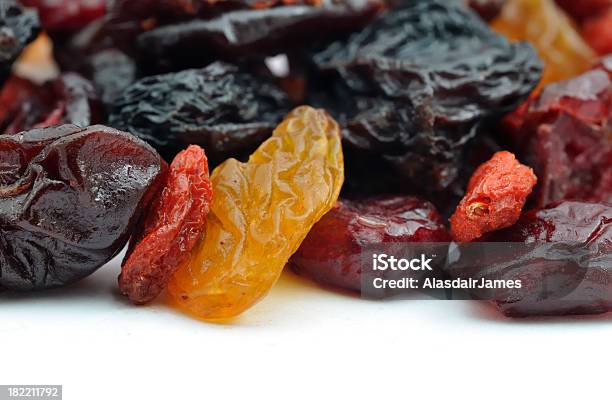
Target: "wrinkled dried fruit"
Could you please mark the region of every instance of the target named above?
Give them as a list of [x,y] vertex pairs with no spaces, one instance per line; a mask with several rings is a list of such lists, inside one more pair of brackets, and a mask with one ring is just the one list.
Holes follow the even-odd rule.
[[535,207],[543,207],[554,201],[565,199],[612,202],[612,102],[612,64],[605,70],[605,59],[601,66],[571,80],[550,85],[544,88],[541,94],[512,116],[513,125],[509,128],[511,138],[517,149],[520,159],[534,169],[539,181],[534,191],[533,200]]
[[486,242],[499,242],[471,252],[450,270],[454,276],[503,280],[522,280],[521,289],[498,289],[489,297],[506,316],[515,317],[603,313],[612,310],[612,205],[566,201],[554,204],[544,209],[525,212],[515,225],[486,236]]
[[[450,242],[450,236],[440,215],[431,203],[412,196],[388,196],[365,199],[360,201],[342,200],[314,226],[290,262],[297,272],[329,285],[357,291],[361,290],[362,270],[362,257],[369,246],[382,243]],[[384,253],[391,255],[392,244]]]
[[485,122],[515,108],[535,87],[540,77],[541,63],[530,46],[525,43],[512,44],[493,32],[472,12],[453,2],[433,1],[406,1],[345,41],[336,42],[314,57],[315,64],[322,73],[331,75],[334,86],[327,86],[327,95],[334,89],[336,101],[319,103],[329,108],[344,126],[347,146],[390,163],[407,182],[414,182],[419,190],[428,191],[446,189],[457,179],[464,146],[474,137]]
[[103,16],[106,11],[106,0],[21,0],[21,3],[29,7],[35,7],[38,11],[42,24],[45,29],[50,31],[71,32],[75,31],[85,26],[91,22]]
[[139,36],[137,45],[144,59],[143,64],[150,68],[156,65],[160,71],[180,68],[197,67],[216,59],[226,59],[233,60],[244,57],[255,57],[285,53],[313,43],[319,40],[331,39],[363,26],[377,14],[382,7],[382,2],[377,0],[322,0],[316,6],[306,5],[290,5],[279,7],[250,10],[239,10],[225,13],[211,20],[195,20],[161,27],[145,32]]
[[343,180],[343,159],[339,126],[323,111],[304,106],[294,110],[277,128],[271,138],[262,144],[245,164],[231,158],[215,169],[211,177],[214,195],[204,237],[192,252],[190,261],[175,273],[168,286],[172,301],[181,309],[199,318],[216,319],[237,316],[252,306],[266,295],[278,278],[290,257],[297,249],[312,227],[336,202]]
[[576,27],[564,12],[556,6],[553,0],[508,0],[500,16],[492,22],[492,28],[512,40],[527,40],[534,45],[545,62],[544,75],[542,79],[543,85],[571,78],[587,71],[595,60],[596,56],[594,52],[582,38]]
[[137,80],[137,70],[136,65],[133,59],[118,49],[107,49],[93,54],[88,59],[88,65],[85,69],[88,77],[90,77],[102,101],[105,106],[112,106],[113,102],[131,85]]
[[584,22],[582,28],[582,35],[592,48],[601,55],[604,55],[612,53],[612,5],[606,12],[601,14],[602,15],[592,17]]
[[527,197],[531,192],[537,181],[532,169],[521,164],[511,152],[502,151],[497,153],[488,161],[480,166],[471,177],[466,194],[450,219],[452,235],[455,241],[468,242],[477,239],[485,233],[511,226],[518,220]]
[[20,88],[23,93],[16,93],[8,105],[4,107],[7,112],[1,131],[8,134],[13,134],[33,128],[42,128],[62,124],[73,124],[83,127],[102,122],[103,116],[99,101],[93,86],[89,81],[74,73],[64,73],[54,81],[38,87],[24,82],[16,82],[16,87],[11,91],[18,92]]
[[128,240],[141,211],[157,191],[160,179],[167,168],[165,163],[150,146],[133,136],[102,126],[94,126],[84,129],[71,125],[33,130],[15,135],[0,135],[0,287],[13,290],[37,290],[65,285],[87,276],[102,266],[118,253]]
[[0,87],[10,75],[12,65],[27,44],[34,40],[40,31],[39,20],[36,12],[32,10],[26,10],[14,0],[2,0],[0,3]]
[[123,263],[119,281],[120,291],[134,303],[141,304],[151,301],[165,288],[170,278],[180,265],[189,259],[190,252],[203,235],[213,193],[208,170],[208,163],[204,150],[196,146],[191,146],[176,156],[171,165],[168,177],[160,197],[155,200],[145,217],[143,228],[135,238]]
[[229,157],[237,157],[252,152],[260,143],[271,135],[275,126],[282,118],[289,104],[285,94],[269,81],[240,70],[234,65],[218,62],[201,69],[184,71],[170,74],[147,77],[130,86],[115,102],[109,121],[113,126],[138,136],[152,145],[166,157],[171,158],[179,150],[191,144],[201,145],[207,152],[207,156],[213,165]]

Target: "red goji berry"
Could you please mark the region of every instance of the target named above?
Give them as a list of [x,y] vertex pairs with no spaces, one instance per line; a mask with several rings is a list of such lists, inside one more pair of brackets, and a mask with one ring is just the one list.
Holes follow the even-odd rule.
[[208,162],[204,150],[197,146],[192,145],[177,155],[172,162],[165,186],[160,197],[151,207],[144,220],[144,225],[124,261],[119,279],[119,285],[122,293],[130,298],[134,303],[141,304],[151,301],[164,289],[169,279],[181,263],[188,258],[190,251],[203,234],[212,198],[212,185],[209,178]]
[[520,163],[511,152],[502,151],[497,153],[488,161],[483,164],[475,171],[470,180],[467,191],[450,220],[453,238],[460,242],[468,242],[481,237],[484,233],[511,226],[518,220],[527,197],[535,186],[537,179],[532,169]]

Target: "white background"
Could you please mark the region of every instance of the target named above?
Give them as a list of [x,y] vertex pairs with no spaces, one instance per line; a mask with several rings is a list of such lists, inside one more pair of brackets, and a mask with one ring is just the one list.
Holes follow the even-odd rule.
[[159,303],[145,307],[133,307],[117,294],[116,281],[120,261],[115,260],[91,277],[71,287],[33,295],[0,294],[0,384],[64,384],[64,404],[84,405],[95,404],[188,404],[211,405],[239,404],[294,405],[371,404],[452,405],[600,405],[611,404],[610,382],[612,335],[612,316],[526,320],[505,319],[484,303],[422,300],[375,302],[322,288],[287,271],[268,297],[233,324],[210,324],[193,320]]

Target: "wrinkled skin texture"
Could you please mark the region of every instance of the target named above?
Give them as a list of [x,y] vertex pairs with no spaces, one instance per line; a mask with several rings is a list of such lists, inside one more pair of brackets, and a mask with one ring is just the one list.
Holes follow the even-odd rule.
[[514,108],[528,96],[540,78],[541,64],[532,48],[526,43],[511,44],[491,31],[480,18],[459,4],[442,1],[406,1],[345,41],[338,41],[314,56],[314,62],[320,73],[328,75],[334,86],[327,86],[327,99],[333,88],[335,100],[319,102],[331,110],[344,128],[347,147],[387,161],[405,181],[417,183],[412,188],[428,192],[446,189],[457,180],[464,146],[477,135],[479,129],[486,121]]
[[289,52],[317,41],[333,39],[363,26],[375,16],[382,8],[382,2],[378,0],[322,0],[319,5],[290,5],[279,7],[231,11],[211,20],[198,19],[160,27],[146,32],[139,36],[137,46],[144,59],[143,65],[149,67],[156,66],[162,71],[180,68],[196,67],[216,59],[234,60],[245,57],[258,57]]
[[[385,196],[353,201],[342,200],[314,226],[290,262],[294,271],[327,285],[357,291],[361,291],[362,265],[362,256],[370,246],[383,243],[407,243],[446,242],[450,241],[450,236],[440,215],[431,203],[412,196]],[[385,250],[388,255],[393,254]]]
[[234,65],[218,62],[197,70],[190,70],[144,78],[128,88],[115,102],[110,118],[111,125],[140,137],[152,145],[166,157],[172,158],[177,151],[191,144],[201,145],[206,151],[211,163],[216,164],[229,157],[237,157],[251,152],[264,140],[270,136],[276,125],[282,118],[289,104],[285,94],[272,83],[263,78],[241,71]]
[[103,115],[98,97],[91,83],[76,73],[64,73],[58,79],[41,86],[37,86],[25,81],[15,81],[14,85],[5,93],[6,99],[10,104],[3,106],[7,112],[1,129],[3,133],[13,134],[34,128],[41,128],[64,124],[74,124],[81,127],[85,127],[103,121]]
[[209,176],[207,159],[203,150],[196,146],[191,146],[176,156],[170,167],[168,178],[160,197],[155,200],[144,219],[144,226],[133,241],[137,241],[124,260],[119,278],[120,291],[136,304],[143,304],[156,298],[166,286],[169,279],[181,264],[188,260],[190,252],[203,234],[213,193]]
[[340,130],[336,122],[323,111],[304,106],[296,109],[279,125],[270,139],[263,143],[245,164],[231,158],[215,169],[211,177],[214,195],[204,237],[192,252],[190,261],[175,273],[167,288],[175,305],[187,313],[203,319],[217,319],[238,316],[265,296],[277,280],[290,257],[298,248],[314,224],[335,205],[344,179]]
[[572,78],[588,70],[596,59],[595,53],[582,38],[576,27],[564,12],[556,6],[553,0],[508,0],[502,12],[491,24],[493,29],[511,40],[527,40],[535,46],[546,64],[542,81],[542,85]]
[[29,7],[35,7],[38,11],[43,27],[49,31],[72,32],[81,28],[104,15],[106,11],[106,0],[21,0],[22,4]]
[[165,163],[151,147],[131,135],[101,126],[94,126],[84,129],[69,125],[59,127],[34,130],[14,135],[0,136],[0,287],[11,290],[38,290],[66,285],[89,275],[114,257],[126,243],[141,212],[156,192],[160,178],[166,169]]
[[[486,236],[485,242],[502,242],[505,249],[497,250],[494,256],[491,250],[477,250],[464,258],[463,263],[455,264],[451,272],[455,276],[508,280],[521,279],[523,286],[519,289],[497,290],[489,297],[506,316],[515,317],[603,313],[612,310],[612,206],[608,204],[588,203],[567,201],[554,204],[544,209],[534,210],[524,213],[515,225]],[[484,292],[473,292],[481,298]]]
[[565,82],[561,82],[545,87],[541,94],[509,118],[509,134],[518,151],[521,161],[533,168],[539,180],[533,195],[533,206],[543,207],[554,201],[565,199],[612,202],[612,90],[612,62],[609,57],[598,67],[580,76]]
[[40,31],[39,19],[35,11],[25,9],[13,0],[2,0],[0,3],[0,87],[10,75],[12,65],[27,44],[34,40]]
[[477,239],[485,233],[511,226],[518,220],[527,198],[537,181],[532,169],[520,163],[511,152],[502,151],[497,153],[488,161],[480,166],[471,177],[466,193],[450,220],[453,239],[459,242],[467,242]]

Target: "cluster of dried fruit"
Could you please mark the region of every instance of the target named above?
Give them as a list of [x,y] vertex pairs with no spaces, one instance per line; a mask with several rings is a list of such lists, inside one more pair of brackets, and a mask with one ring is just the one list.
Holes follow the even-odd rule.
[[[86,1],[8,0],[0,4],[0,108],[0,164],[0,289],[35,290],[72,283],[101,267],[130,242],[119,279],[120,290],[136,304],[148,303],[166,289],[173,304],[200,319],[237,317],[267,294],[288,262],[297,272],[333,286],[359,291],[363,275],[362,255],[378,244],[459,243],[460,259],[444,267],[449,277],[521,278],[529,282],[523,290],[498,292],[492,299],[507,316],[604,312],[612,309],[612,58],[604,58],[597,66],[595,52],[610,52],[610,1],[590,0],[577,8],[574,2],[546,0],[391,1],[375,0],[144,0]],[[54,54],[62,73],[51,82],[39,84],[9,74],[14,61],[40,30],[39,23],[54,41]],[[508,253],[490,260],[469,250],[471,241],[539,244],[537,248]],[[290,65],[280,74],[267,58],[284,53]]]

